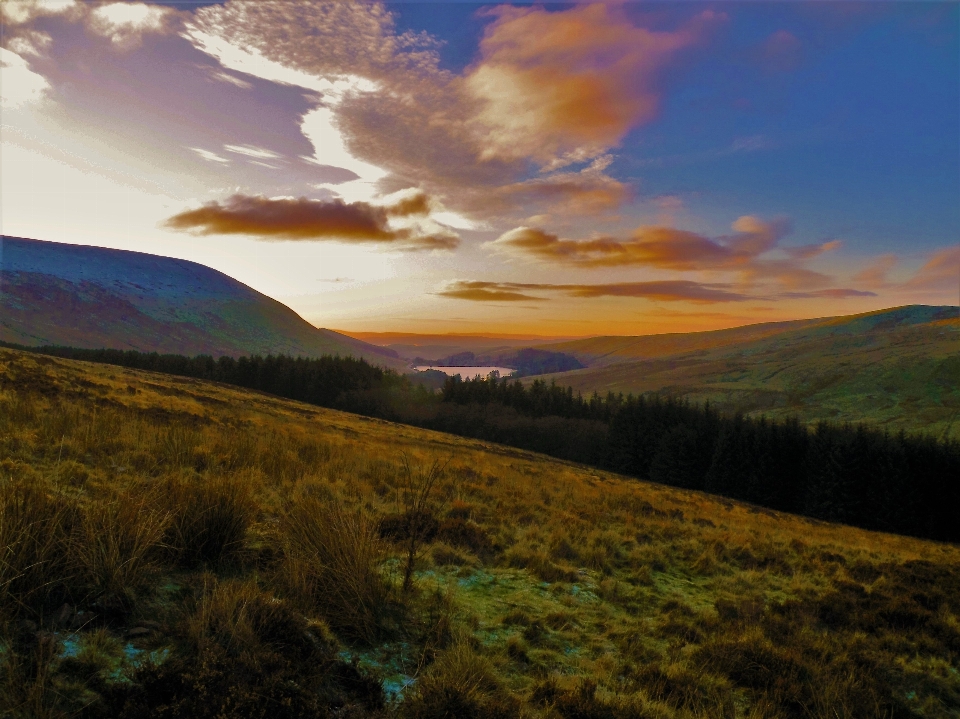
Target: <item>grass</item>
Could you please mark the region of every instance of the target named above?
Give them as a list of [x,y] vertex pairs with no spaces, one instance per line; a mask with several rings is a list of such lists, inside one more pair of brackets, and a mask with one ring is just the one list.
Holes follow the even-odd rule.
[[535,454],[308,406],[220,385],[0,350],[0,711],[15,717],[305,717],[323,716],[619,718],[768,717],[952,717],[960,713],[960,553],[957,547],[808,520],[710,496],[622,478]]
[[960,389],[955,379],[960,371],[960,325],[956,308],[917,307],[900,308],[844,317],[756,325],[720,331],[631,337],[591,338],[547,347],[575,353],[589,368],[545,377],[589,396],[594,390],[605,396],[608,391],[638,394],[654,392],[683,396],[701,404],[708,401],[719,411],[782,419],[794,415],[805,421],[867,422],[892,430],[920,431],[945,438],[960,437]]

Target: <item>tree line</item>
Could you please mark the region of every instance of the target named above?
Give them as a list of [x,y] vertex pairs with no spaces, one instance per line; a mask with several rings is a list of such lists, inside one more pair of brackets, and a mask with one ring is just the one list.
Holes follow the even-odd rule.
[[810,428],[791,418],[785,421],[722,415],[708,405],[700,406],[677,398],[612,394],[584,397],[569,388],[536,380],[528,386],[511,379],[449,377],[438,394],[428,390],[410,378],[350,357],[295,358],[284,356],[218,358],[56,347],[22,348],[57,356],[218,381],[315,404],[517,447],[676,487],[701,490],[779,510],[866,528],[955,542],[960,541],[960,442],[901,432],[891,433],[863,425],[820,423]]

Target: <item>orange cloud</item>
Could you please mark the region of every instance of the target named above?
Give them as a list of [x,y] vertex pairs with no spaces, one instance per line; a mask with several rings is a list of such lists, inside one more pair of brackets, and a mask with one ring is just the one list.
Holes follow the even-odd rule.
[[501,188],[498,193],[509,202],[529,208],[530,204],[543,202],[553,211],[561,211],[574,214],[595,214],[602,211],[615,209],[628,200],[632,194],[630,186],[602,173],[605,165],[595,165],[581,172],[564,172],[507,185]]
[[735,268],[745,265],[762,253],[772,249],[790,227],[784,220],[767,222],[751,216],[743,216],[732,224],[737,234],[716,240],[691,232],[660,226],[642,226],[635,229],[630,238],[599,237],[583,240],[567,240],[537,228],[521,227],[505,233],[488,245],[493,249],[512,254],[583,266],[648,266],[679,271]]
[[381,207],[362,202],[346,203],[339,199],[325,201],[300,199],[271,199],[260,196],[247,196],[237,194],[222,203],[214,201],[194,210],[183,211],[165,221],[164,226],[172,230],[191,231],[201,235],[220,234],[243,234],[265,239],[290,240],[337,240],[359,242],[396,243],[406,249],[451,249],[459,244],[459,237],[448,232],[416,233],[409,229],[391,229],[388,217],[421,214],[428,201],[423,195],[417,195],[400,201],[394,205]]
[[905,283],[905,287],[914,289],[954,291],[960,293],[960,246],[955,246],[935,252],[910,280]]
[[436,294],[440,296],[477,301],[507,300],[511,301],[548,299],[523,293],[527,291],[558,293],[577,298],[622,297],[642,298],[662,301],[686,301],[701,304],[742,301],[755,299],[732,291],[725,284],[706,284],[682,280],[600,284],[499,283],[493,282],[457,280],[450,283]]
[[824,243],[801,245],[803,246],[787,247],[781,248],[790,258],[802,260],[811,259],[824,253],[838,249],[842,246],[842,241],[838,240],[833,240]]
[[419,192],[415,194],[399,200],[387,208],[387,212],[392,215],[403,217],[417,215],[428,215],[431,209],[431,204],[429,199],[425,193]]
[[480,46],[481,60],[463,80],[467,92],[482,103],[478,118],[485,140],[484,158],[530,159],[552,169],[566,163],[586,160],[619,143],[630,128],[654,118],[660,106],[659,75],[680,50],[698,43],[706,26],[723,17],[708,10],[675,32],[653,31],[635,26],[619,7],[598,3],[549,12],[543,8],[498,7],[491,12],[497,19],[487,27]]
[[[804,261],[838,248],[842,244],[838,240],[795,247],[778,247],[779,241],[791,231],[791,224],[785,219],[763,220],[753,216],[742,216],[732,224],[733,234],[711,238],[696,233],[663,226],[640,226],[626,238],[599,236],[578,240],[565,239],[536,227],[519,227],[505,233],[486,245],[492,249],[509,255],[582,267],[620,267],[637,266],[676,271],[728,271],[738,273],[741,283],[748,285],[761,281],[774,280],[783,288],[794,291],[810,291],[831,284],[829,276],[803,266]],[[763,257],[772,250],[783,250],[787,259]]]

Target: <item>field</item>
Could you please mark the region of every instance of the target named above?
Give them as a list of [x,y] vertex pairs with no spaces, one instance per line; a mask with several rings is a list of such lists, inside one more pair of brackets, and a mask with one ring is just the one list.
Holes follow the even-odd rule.
[[861,315],[750,326],[721,331],[638,337],[596,338],[540,347],[575,354],[589,368],[545,377],[589,396],[592,392],[659,393],[684,396],[694,402],[709,402],[722,412],[781,418],[797,416],[803,421],[865,422],[894,431],[921,431],[941,437],[960,437],[960,321],[956,308],[912,306]]
[[960,711],[960,548],[816,522],[698,493],[666,488],[519,451],[195,380],[0,350],[0,710],[14,717],[510,717],[585,719],[724,717],[952,717]]

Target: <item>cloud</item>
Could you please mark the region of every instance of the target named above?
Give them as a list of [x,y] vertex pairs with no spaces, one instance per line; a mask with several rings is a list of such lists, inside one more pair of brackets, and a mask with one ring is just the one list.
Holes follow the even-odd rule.
[[279,159],[281,155],[266,149],[258,147],[246,145],[245,146],[225,144],[223,149],[236,154],[241,154],[250,157],[261,159]]
[[877,258],[861,271],[853,276],[854,280],[871,287],[885,287],[888,283],[887,274],[900,262],[895,254],[884,254]]
[[52,43],[52,37],[47,33],[30,30],[22,30],[19,34],[11,39],[7,43],[7,49],[21,56],[28,55],[36,57],[40,57],[48,50]]
[[632,194],[629,186],[603,173],[606,165],[601,162],[610,158],[601,156],[594,164],[582,171],[557,173],[507,185],[499,189],[499,193],[506,202],[522,205],[529,210],[532,205],[543,203],[552,212],[562,211],[574,214],[594,214],[602,211],[615,209],[628,200]]
[[[732,225],[733,233],[714,238],[688,231],[662,226],[639,226],[627,238],[599,235],[586,239],[565,239],[537,227],[519,227],[504,233],[485,247],[510,256],[586,268],[619,267],[642,267],[680,272],[736,272],[742,284],[749,285],[772,280],[788,290],[800,291],[821,288],[831,283],[831,277],[804,266],[804,262],[826,252],[837,249],[841,243],[837,240],[794,247],[779,247],[778,243],[792,231],[791,223],[785,218],[766,220],[748,215],[738,218]],[[786,259],[768,256],[775,250],[784,252]]]
[[[876,258],[862,270],[853,276],[853,280],[875,289],[916,298],[919,294],[927,298],[922,301],[956,303],[960,293],[960,246],[939,249],[928,255],[925,263],[906,280],[890,279],[890,272],[902,262],[895,254],[885,254]],[[938,295],[943,299],[933,299],[930,294]],[[919,300],[911,299],[913,303]]]
[[251,89],[254,85],[233,75],[223,72],[214,72],[211,76],[213,79],[231,84],[243,89]]
[[842,241],[838,240],[832,240],[821,243],[809,244],[800,246],[786,247],[781,248],[788,256],[794,259],[802,260],[811,259],[824,253],[838,249],[842,246]]
[[832,288],[805,292],[791,292],[781,293],[780,297],[791,299],[820,298],[843,299],[854,297],[873,297],[877,296],[875,292],[844,288]]
[[222,164],[226,164],[230,162],[230,160],[205,149],[191,147],[190,149],[205,160]]
[[101,5],[91,12],[89,19],[89,25],[92,31],[109,39],[118,48],[129,49],[139,44],[142,35],[149,32],[160,33],[165,32],[167,20],[174,12],[168,8],[136,2],[118,2],[109,4]]
[[[600,5],[547,11],[540,7],[495,10],[476,63],[460,76],[441,68],[437,42],[424,33],[399,32],[393,14],[380,3],[346,2],[225,3],[198,9],[185,27],[194,45],[218,58],[225,67],[314,90],[321,97],[319,106],[303,115],[303,132],[316,146],[318,162],[353,169],[363,181],[337,191],[348,199],[363,199],[418,186],[451,210],[475,219],[518,218],[542,212],[531,205],[544,205],[556,214],[581,215],[606,211],[629,199],[631,189],[594,165],[578,172],[552,174],[573,163],[588,163],[618,143],[626,131],[654,117],[664,94],[662,75],[682,50],[699,44],[720,16],[707,12],[671,31],[649,30],[635,25],[621,8]],[[337,77],[351,80],[337,86]]]
[[412,228],[392,229],[389,223],[389,217],[410,215],[409,205],[377,206],[362,202],[346,203],[339,199],[317,200],[285,198],[273,199],[260,196],[235,195],[222,202],[210,202],[199,208],[174,215],[162,224],[166,228],[179,231],[190,231],[200,235],[223,234],[246,234],[265,240],[334,240],[390,244],[405,250],[453,249],[459,242],[459,237],[448,231],[419,232]]
[[[936,251],[931,255],[929,260],[902,286],[908,289],[918,289],[929,291],[960,292],[960,245]],[[958,294],[954,294],[955,301]]]
[[0,107],[7,109],[16,109],[40,101],[51,86],[44,77],[30,69],[28,63],[19,55],[4,48],[0,48],[0,72],[2,72],[2,85],[0,85]]
[[764,221],[752,216],[743,216],[732,224],[736,234],[714,240],[692,232],[661,226],[642,226],[635,229],[630,237],[625,239],[603,236],[582,240],[564,239],[538,228],[520,227],[503,234],[487,246],[494,250],[510,254],[587,267],[644,266],[680,271],[739,268],[748,264],[758,256],[771,249],[789,230],[789,223],[783,220]]
[[73,14],[82,11],[82,6],[74,0],[5,0],[0,3],[0,18],[5,24],[16,25],[24,24],[37,17],[46,15],[67,14]]
[[729,290],[729,284],[707,284],[684,280],[673,280],[625,283],[587,284],[502,283],[478,281],[457,280],[449,283],[436,294],[440,296],[477,301],[541,301],[547,298],[526,294],[527,291],[557,293],[577,298],[622,297],[640,298],[661,301],[685,301],[700,304],[746,301],[754,298]]
[[431,208],[431,204],[426,194],[421,192],[417,192],[398,199],[388,207],[391,215],[401,217],[417,215],[425,215],[429,214]]
[[483,302],[504,301],[544,301],[545,298],[524,294],[513,289],[504,289],[509,286],[500,283],[477,281],[454,281],[435,294],[445,297]]
[[551,12],[541,7],[528,8],[500,6],[488,12],[496,18],[485,30],[480,46],[481,58],[464,79],[465,88],[482,106],[476,119],[485,135],[483,158],[530,159],[545,167],[556,168],[565,161],[582,161],[598,155],[615,146],[632,127],[655,118],[661,102],[660,76],[681,50],[700,42],[706,28],[722,17],[708,10],[675,32],[654,31],[634,25],[621,8],[600,2]]

